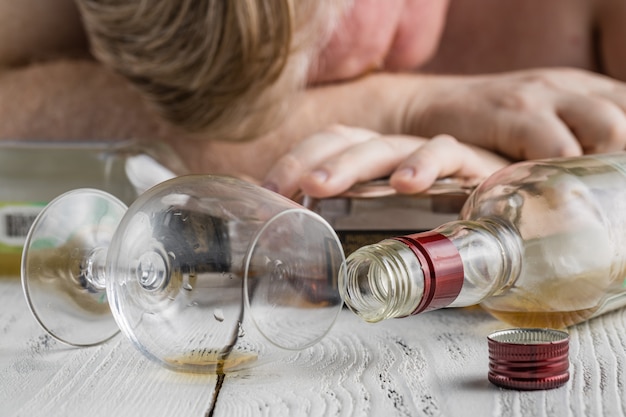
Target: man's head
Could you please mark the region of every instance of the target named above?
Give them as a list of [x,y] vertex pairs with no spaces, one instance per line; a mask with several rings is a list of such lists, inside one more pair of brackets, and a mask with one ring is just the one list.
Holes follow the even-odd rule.
[[264,134],[288,107],[290,98],[306,84],[309,58],[316,45],[325,41],[340,12],[337,1],[311,0],[78,0],[94,55],[102,62],[129,79],[168,120],[189,130],[206,132],[205,137],[217,139],[240,140]]
[[168,120],[191,131],[198,131],[207,139],[241,140],[260,136],[276,126],[287,112],[292,98],[308,84],[336,82],[354,78],[374,69],[398,71],[413,70],[425,62],[436,50],[445,19],[448,0],[78,0],[93,51],[98,59],[130,80]]

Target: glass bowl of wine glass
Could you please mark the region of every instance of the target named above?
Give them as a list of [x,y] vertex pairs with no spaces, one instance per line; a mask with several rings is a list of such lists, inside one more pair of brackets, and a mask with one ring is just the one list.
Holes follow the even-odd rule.
[[241,369],[271,360],[276,350],[300,350],[315,344],[330,330],[342,306],[337,284],[344,255],[341,244],[332,227],[319,215],[276,193],[242,180],[225,176],[192,175],[175,178],[157,185],[143,194],[128,207],[111,195],[95,189],[74,190],[57,197],[40,214],[33,224],[26,241],[22,262],[22,284],[30,309],[42,327],[58,340],[74,346],[89,346],[105,342],[120,331],[146,356],[169,369],[194,372],[210,372]]

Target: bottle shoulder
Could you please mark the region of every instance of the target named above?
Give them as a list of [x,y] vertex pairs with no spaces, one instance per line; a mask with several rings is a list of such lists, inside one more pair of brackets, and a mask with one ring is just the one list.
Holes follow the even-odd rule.
[[626,192],[626,153],[613,155],[591,156],[535,161],[526,161],[514,164],[499,171],[483,182],[469,197],[461,212],[461,219],[475,219],[487,216],[496,216],[509,221],[517,225],[521,220],[520,216],[526,217],[552,213],[556,216],[569,214],[582,206],[588,210],[597,210],[609,194],[625,196]]

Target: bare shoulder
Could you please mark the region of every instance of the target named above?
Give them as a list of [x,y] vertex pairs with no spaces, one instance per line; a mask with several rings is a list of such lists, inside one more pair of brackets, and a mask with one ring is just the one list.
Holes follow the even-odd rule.
[[591,29],[592,11],[589,2],[605,0],[450,0],[447,22],[438,51],[426,69],[436,72],[469,73],[481,73],[499,71],[510,71],[534,67],[568,66],[593,70],[596,66]]
[[626,40],[626,1],[622,0],[595,0],[596,12],[598,39],[599,44],[598,46],[604,71],[608,75],[626,82],[626,50],[624,47],[624,40]]
[[0,67],[15,66],[23,65],[31,62],[71,56],[87,56],[87,42],[77,8],[72,0],[0,0],[0,58]]

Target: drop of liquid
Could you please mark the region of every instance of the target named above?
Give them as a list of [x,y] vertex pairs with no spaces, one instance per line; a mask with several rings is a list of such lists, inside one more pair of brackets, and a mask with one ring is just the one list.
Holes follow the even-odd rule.
[[224,314],[222,309],[216,308],[213,313],[215,320],[217,320],[219,322],[223,322],[224,320]]

